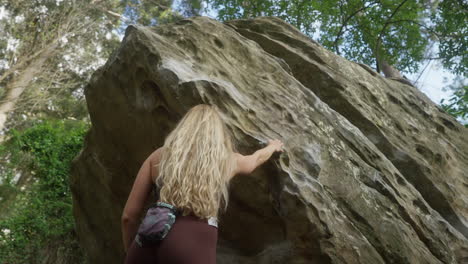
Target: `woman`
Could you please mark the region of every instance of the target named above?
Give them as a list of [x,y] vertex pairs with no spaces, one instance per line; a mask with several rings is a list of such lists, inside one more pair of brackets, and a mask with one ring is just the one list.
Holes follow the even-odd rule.
[[[267,146],[250,155],[245,156],[234,152],[229,133],[219,114],[217,107],[203,104],[192,107],[167,137],[163,146],[155,151],[146,159],[138,173],[123,212],[122,219],[122,229],[124,248],[127,252],[126,263],[130,264],[134,263],[143,264],[147,263],[194,264],[216,264],[217,223],[218,211],[222,207],[226,210],[228,202],[228,184],[232,177],[239,174],[248,174],[271,157],[274,151],[282,151],[283,142],[276,140],[270,140]],[[144,205],[149,196],[154,185],[159,189],[159,201],[173,205],[182,212],[176,219],[174,224],[167,235],[158,246],[150,247],[139,247],[134,240],[139,224]]]

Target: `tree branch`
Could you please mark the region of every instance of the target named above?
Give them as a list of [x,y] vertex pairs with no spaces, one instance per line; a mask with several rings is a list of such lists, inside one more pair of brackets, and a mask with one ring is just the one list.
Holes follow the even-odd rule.
[[439,60],[444,58],[441,57],[425,57],[422,59],[427,60]]
[[[339,54],[338,47],[338,42],[344,32],[343,30],[347,25],[350,19],[352,18],[360,12],[374,5],[379,3],[379,0],[376,1],[371,3],[367,6],[363,6],[363,7],[355,11],[346,18],[343,22],[338,32],[334,41],[333,46],[335,46],[335,48],[338,54]],[[341,11],[341,7],[340,5],[340,9]]]
[[393,18],[398,11],[407,1],[408,0],[403,0],[396,8],[388,18],[385,23],[382,29],[379,33],[378,38],[376,42],[375,49],[376,50],[379,48],[382,37],[385,30],[390,23],[392,18]]
[[378,37],[376,43],[374,47],[374,53],[376,57],[376,61],[377,67],[380,71],[381,65],[378,64],[380,64],[382,59],[381,58],[382,55],[380,54],[379,50],[383,34],[390,23],[391,19],[396,15],[398,11],[407,1],[408,0],[403,0],[393,11],[391,15],[387,18],[385,23],[378,35]]
[[441,39],[443,37],[440,34],[434,31],[429,27],[416,21],[409,19],[400,19],[402,20],[398,20],[388,21],[387,24],[393,24],[403,22],[407,22],[419,25],[419,26],[424,28],[428,30],[430,33],[434,34],[437,38]]

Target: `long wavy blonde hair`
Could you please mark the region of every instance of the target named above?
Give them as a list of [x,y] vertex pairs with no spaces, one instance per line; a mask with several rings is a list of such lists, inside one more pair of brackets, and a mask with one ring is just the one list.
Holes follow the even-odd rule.
[[166,137],[159,165],[159,175],[155,181],[160,190],[160,200],[171,204],[182,210],[182,215],[193,214],[198,217],[206,219],[211,216],[218,216],[218,211],[222,203],[226,211],[229,198],[228,189],[229,182],[228,177],[233,171],[235,164],[233,157],[234,149],[229,132],[221,117],[217,107],[204,104],[193,106],[178,123],[174,130]]

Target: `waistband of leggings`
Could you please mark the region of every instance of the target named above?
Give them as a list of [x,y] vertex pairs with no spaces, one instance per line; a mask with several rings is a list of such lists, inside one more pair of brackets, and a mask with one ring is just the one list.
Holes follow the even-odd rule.
[[181,215],[177,216],[178,219],[183,218],[188,219],[186,218],[200,222],[208,223],[210,225],[216,227],[218,227],[218,218],[213,216],[208,218],[209,219],[202,219],[197,217],[197,216],[192,215],[188,215],[184,216]]

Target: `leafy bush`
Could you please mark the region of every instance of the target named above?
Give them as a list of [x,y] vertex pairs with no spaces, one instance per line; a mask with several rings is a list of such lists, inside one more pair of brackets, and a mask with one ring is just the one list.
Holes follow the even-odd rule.
[[[29,186],[22,191],[19,185],[11,182],[12,176],[5,177],[2,185],[15,189],[16,195],[13,208],[9,213],[8,217],[0,220],[0,263],[42,263],[41,257],[50,260],[59,258],[66,263],[83,263],[84,257],[77,242],[72,211],[72,199],[69,184],[69,172],[72,159],[76,156],[82,147],[84,136],[90,126],[82,121],[70,120],[46,120],[38,122],[31,127],[22,131],[13,130],[9,131],[11,138],[0,147],[0,156],[8,159],[1,172],[7,174],[19,167],[25,173],[32,173]],[[51,248],[51,244],[58,245]]]

